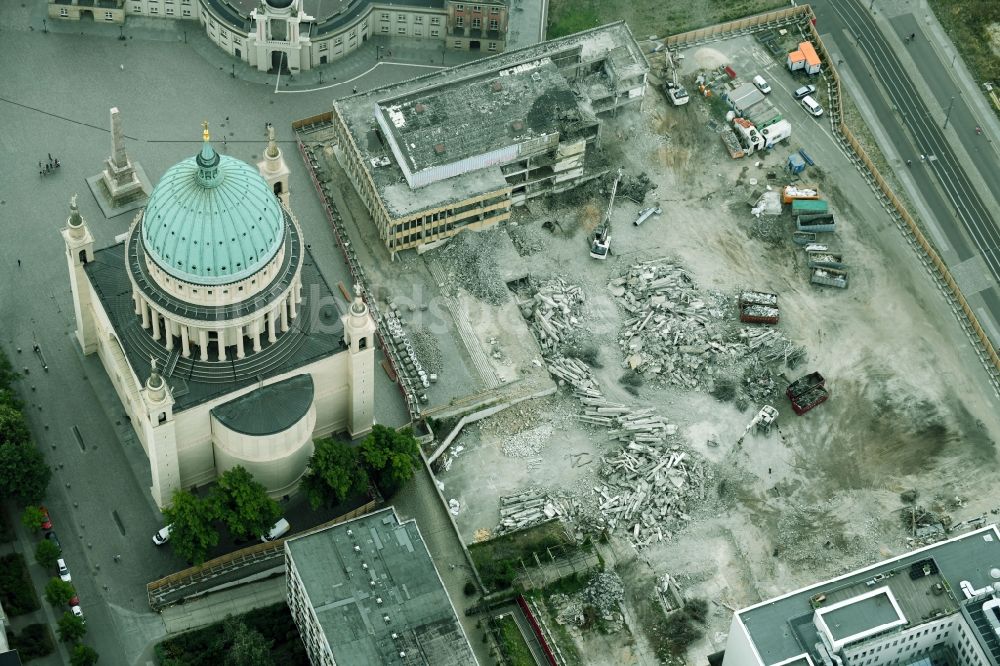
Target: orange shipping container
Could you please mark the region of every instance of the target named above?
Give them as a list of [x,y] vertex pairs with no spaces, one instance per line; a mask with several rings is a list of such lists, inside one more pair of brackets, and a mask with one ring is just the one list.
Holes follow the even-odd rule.
[[805,59],[807,73],[816,73],[820,71],[821,63],[820,59],[815,50],[814,46],[809,42],[803,42],[799,44],[799,49]]

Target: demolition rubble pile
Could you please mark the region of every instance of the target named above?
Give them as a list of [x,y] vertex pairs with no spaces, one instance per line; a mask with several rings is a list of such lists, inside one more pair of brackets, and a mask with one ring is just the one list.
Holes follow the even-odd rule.
[[740,376],[759,374],[760,366],[778,362],[797,363],[803,355],[802,349],[794,345],[779,330],[750,327],[738,328],[732,325],[733,314],[737,309],[732,299],[722,294],[701,292],[684,269],[666,258],[629,267],[625,274],[611,281],[607,287],[627,314],[618,340],[624,356],[624,366],[659,384],[694,389],[706,386],[718,372]]
[[500,497],[500,522],[493,534],[500,535],[537,524],[563,514],[563,509],[555,505],[551,499],[538,488],[530,488],[515,495]]
[[549,355],[553,354],[561,344],[570,339],[579,327],[579,317],[583,299],[582,289],[577,285],[570,285],[560,278],[556,278],[541,285],[530,301],[521,304],[522,314],[528,321],[544,354]]

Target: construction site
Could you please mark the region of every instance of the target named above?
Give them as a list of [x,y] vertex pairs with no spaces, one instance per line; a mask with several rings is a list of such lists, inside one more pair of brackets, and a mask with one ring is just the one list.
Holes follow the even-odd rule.
[[[334,103],[334,110],[297,123],[299,139],[336,214],[333,222],[363,276],[387,345],[401,360],[386,366],[428,434],[425,453],[471,558],[487,610],[524,593],[560,664],[696,663],[723,649],[733,610],[993,520],[998,419],[995,387],[960,318],[865,172],[837,139],[838,107],[825,56],[820,69],[794,68],[803,44],[817,41],[801,8],[794,7],[702,43],[636,41],[622,23],[479,61],[474,71],[451,70]],[[732,94],[760,74],[770,83],[768,121],[789,124],[778,143],[741,141]],[[518,98],[489,109],[463,133],[454,118],[509,92]],[[807,84],[827,115],[818,116],[791,94]],[[693,625],[682,642],[672,621],[684,607]],[[586,89],[615,90],[602,108]],[[560,181],[560,158],[574,175]],[[435,124],[423,125],[422,114],[440,114]]]

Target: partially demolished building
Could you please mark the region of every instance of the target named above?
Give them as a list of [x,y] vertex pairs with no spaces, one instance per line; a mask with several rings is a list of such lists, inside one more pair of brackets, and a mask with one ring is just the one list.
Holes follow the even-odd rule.
[[433,244],[468,228],[479,230],[509,218],[511,207],[543,194],[566,190],[600,177],[611,168],[596,150],[601,141],[602,114],[616,114],[621,107],[639,103],[644,95],[648,65],[625,22],[619,22],[336,101],[331,114],[338,156],[371,214],[381,238],[391,252]]

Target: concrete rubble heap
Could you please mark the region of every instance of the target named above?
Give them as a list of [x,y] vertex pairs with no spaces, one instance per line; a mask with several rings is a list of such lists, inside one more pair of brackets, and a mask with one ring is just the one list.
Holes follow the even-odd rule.
[[803,350],[790,342],[779,330],[748,327],[736,329],[732,326],[735,299],[720,293],[703,293],[683,268],[667,258],[628,267],[623,275],[610,281],[608,288],[626,314],[618,341],[625,359],[622,366],[644,375],[646,379],[664,385],[699,390],[707,387],[717,374],[730,374],[741,377],[750,387],[751,398],[757,399],[753,385],[762,383],[770,389],[773,382],[767,379],[764,364],[785,363],[792,367],[802,359]]
[[549,497],[537,488],[531,488],[514,495],[500,498],[500,523],[495,531],[495,535],[500,535],[538,524],[564,514],[562,507],[557,507]]
[[568,284],[559,277],[541,285],[530,301],[521,304],[522,314],[529,322],[543,352],[548,355],[555,350],[578,330],[580,313],[583,300],[583,292],[579,286]]
[[448,275],[454,286],[460,286],[479,299],[493,305],[501,305],[509,299],[509,293],[498,266],[494,250],[501,242],[502,229],[496,227],[477,233],[463,233],[453,238],[443,250],[442,264],[449,267]]
[[609,633],[613,633],[621,629],[623,622],[621,611],[621,604],[624,600],[624,585],[618,574],[612,571],[597,573],[582,592],[582,597],[585,604],[591,606],[605,623],[604,629]]

